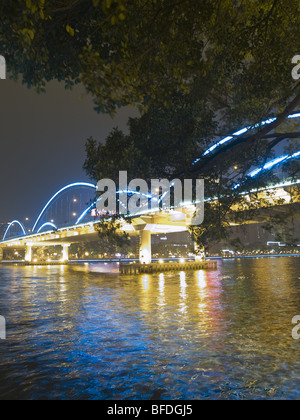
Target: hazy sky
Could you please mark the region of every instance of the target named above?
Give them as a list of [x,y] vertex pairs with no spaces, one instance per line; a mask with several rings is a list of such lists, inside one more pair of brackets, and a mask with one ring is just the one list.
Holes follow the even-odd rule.
[[53,194],[66,184],[79,181],[89,181],[82,168],[85,158],[85,140],[92,135],[95,139],[103,141],[113,127],[118,126],[126,131],[128,116],[136,116],[137,112],[131,109],[122,111],[112,120],[108,115],[99,115],[94,111],[92,98],[85,93],[83,88],[79,87],[72,91],[66,91],[63,85],[53,81],[48,85],[46,94],[38,94],[19,83],[8,80],[0,80],[0,116],[1,125],[0,140],[1,144],[0,163],[0,192],[1,196],[0,215],[0,222],[7,222],[16,219],[23,221],[25,217],[36,218],[44,205]]

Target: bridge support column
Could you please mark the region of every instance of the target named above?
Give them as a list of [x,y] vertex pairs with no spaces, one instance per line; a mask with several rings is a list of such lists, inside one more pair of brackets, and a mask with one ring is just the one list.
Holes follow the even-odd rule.
[[32,261],[32,245],[26,245],[25,252],[25,261],[31,263]]
[[62,262],[65,262],[69,261],[69,250],[70,244],[64,244],[63,247],[63,251]]
[[151,253],[151,231],[149,230],[143,230],[141,231],[140,240],[140,253],[139,257],[141,265],[142,264],[147,264],[151,263],[152,258]]

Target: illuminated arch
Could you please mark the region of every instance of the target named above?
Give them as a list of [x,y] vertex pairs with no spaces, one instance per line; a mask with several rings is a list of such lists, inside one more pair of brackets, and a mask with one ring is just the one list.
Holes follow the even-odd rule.
[[40,233],[43,228],[47,226],[54,228],[56,230],[58,229],[56,225],[50,222],[46,222],[48,223],[44,223],[38,230],[37,233]]
[[94,184],[82,182],[78,182],[76,183],[70,184],[66,186],[61,189],[55,194],[52,197],[47,203],[39,215],[33,227],[32,231],[34,232],[40,220],[47,210],[48,208],[55,199],[63,192],[69,189],[76,187],[87,187],[92,189],[96,189],[96,187]]
[[76,222],[75,225],[78,225],[84,218],[88,213],[88,212],[92,210],[92,209],[96,204],[96,202],[95,202],[89,206],[80,216]]
[[[261,126],[268,125],[277,120],[276,116],[275,118],[271,118],[264,121],[253,126],[246,127],[234,133],[230,136],[228,136],[222,139],[213,145],[209,148],[203,153],[202,157],[204,157],[211,153],[216,149],[222,145],[237,137],[238,137],[253,129]],[[295,119],[300,118],[300,113],[298,112],[288,116],[286,119]],[[191,164],[194,165],[197,163],[202,159],[198,158]]]
[[10,223],[9,224],[7,228],[3,237],[3,240],[5,240],[7,235],[9,231],[13,225],[18,224],[21,228],[23,232],[24,235],[26,235],[26,232],[24,227],[22,223],[17,220],[15,220]]
[[[266,172],[270,170],[275,166],[286,162],[295,159],[300,158],[300,151],[299,151],[289,155],[283,155],[272,160],[266,163],[263,167],[252,170],[247,176],[250,178],[255,178],[256,176]],[[242,185],[240,184],[236,184],[233,188],[233,189],[237,189]]]
[[247,175],[249,176],[252,178],[253,178],[260,173],[264,171],[267,171],[271,169],[278,164],[280,164],[286,162],[286,161],[295,159],[300,157],[300,151],[299,151],[297,152],[296,152],[291,155],[283,155],[274,159],[273,160],[268,162],[262,167],[254,170],[249,174]]
[[[95,201],[86,209],[85,209],[78,219],[75,224],[76,225],[80,224],[87,214],[95,207],[96,207],[97,201]],[[160,199],[157,198],[157,197],[150,194],[141,193],[139,192],[140,195],[147,198],[152,199],[153,199],[159,202],[163,197]],[[138,192],[136,191],[128,189],[127,189],[125,190],[118,190],[117,193],[118,194],[124,193],[129,194],[135,194]]]

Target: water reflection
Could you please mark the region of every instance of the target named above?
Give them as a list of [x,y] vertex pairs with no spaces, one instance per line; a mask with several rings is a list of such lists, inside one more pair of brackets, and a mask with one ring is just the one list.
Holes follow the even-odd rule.
[[182,314],[186,314],[187,312],[186,298],[187,298],[186,290],[187,286],[186,279],[186,274],[185,272],[181,272],[180,275],[180,297],[179,310]]
[[165,278],[164,273],[160,273],[162,274],[159,274],[159,292],[158,305],[162,307],[163,306],[165,305]]
[[300,375],[300,343],[291,339],[291,319],[300,312],[299,259],[279,258],[269,259],[223,261],[217,271],[206,271],[127,276],[106,275],[88,266],[50,267],[0,267],[0,314],[7,318],[7,340],[0,343],[0,398],[31,398],[140,399],[161,398],[165,399],[272,398],[298,398]]

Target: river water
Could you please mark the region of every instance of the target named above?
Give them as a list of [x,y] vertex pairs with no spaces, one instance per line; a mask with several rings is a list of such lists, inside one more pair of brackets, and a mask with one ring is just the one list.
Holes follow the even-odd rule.
[[292,318],[300,313],[300,258],[281,258],[219,260],[217,271],[125,276],[104,273],[111,270],[110,266],[91,265],[55,267],[0,266],[0,314],[6,318],[6,340],[0,340],[0,399],[83,399],[122,400],[245,399],[300,399],[300,340],[292,339]]

